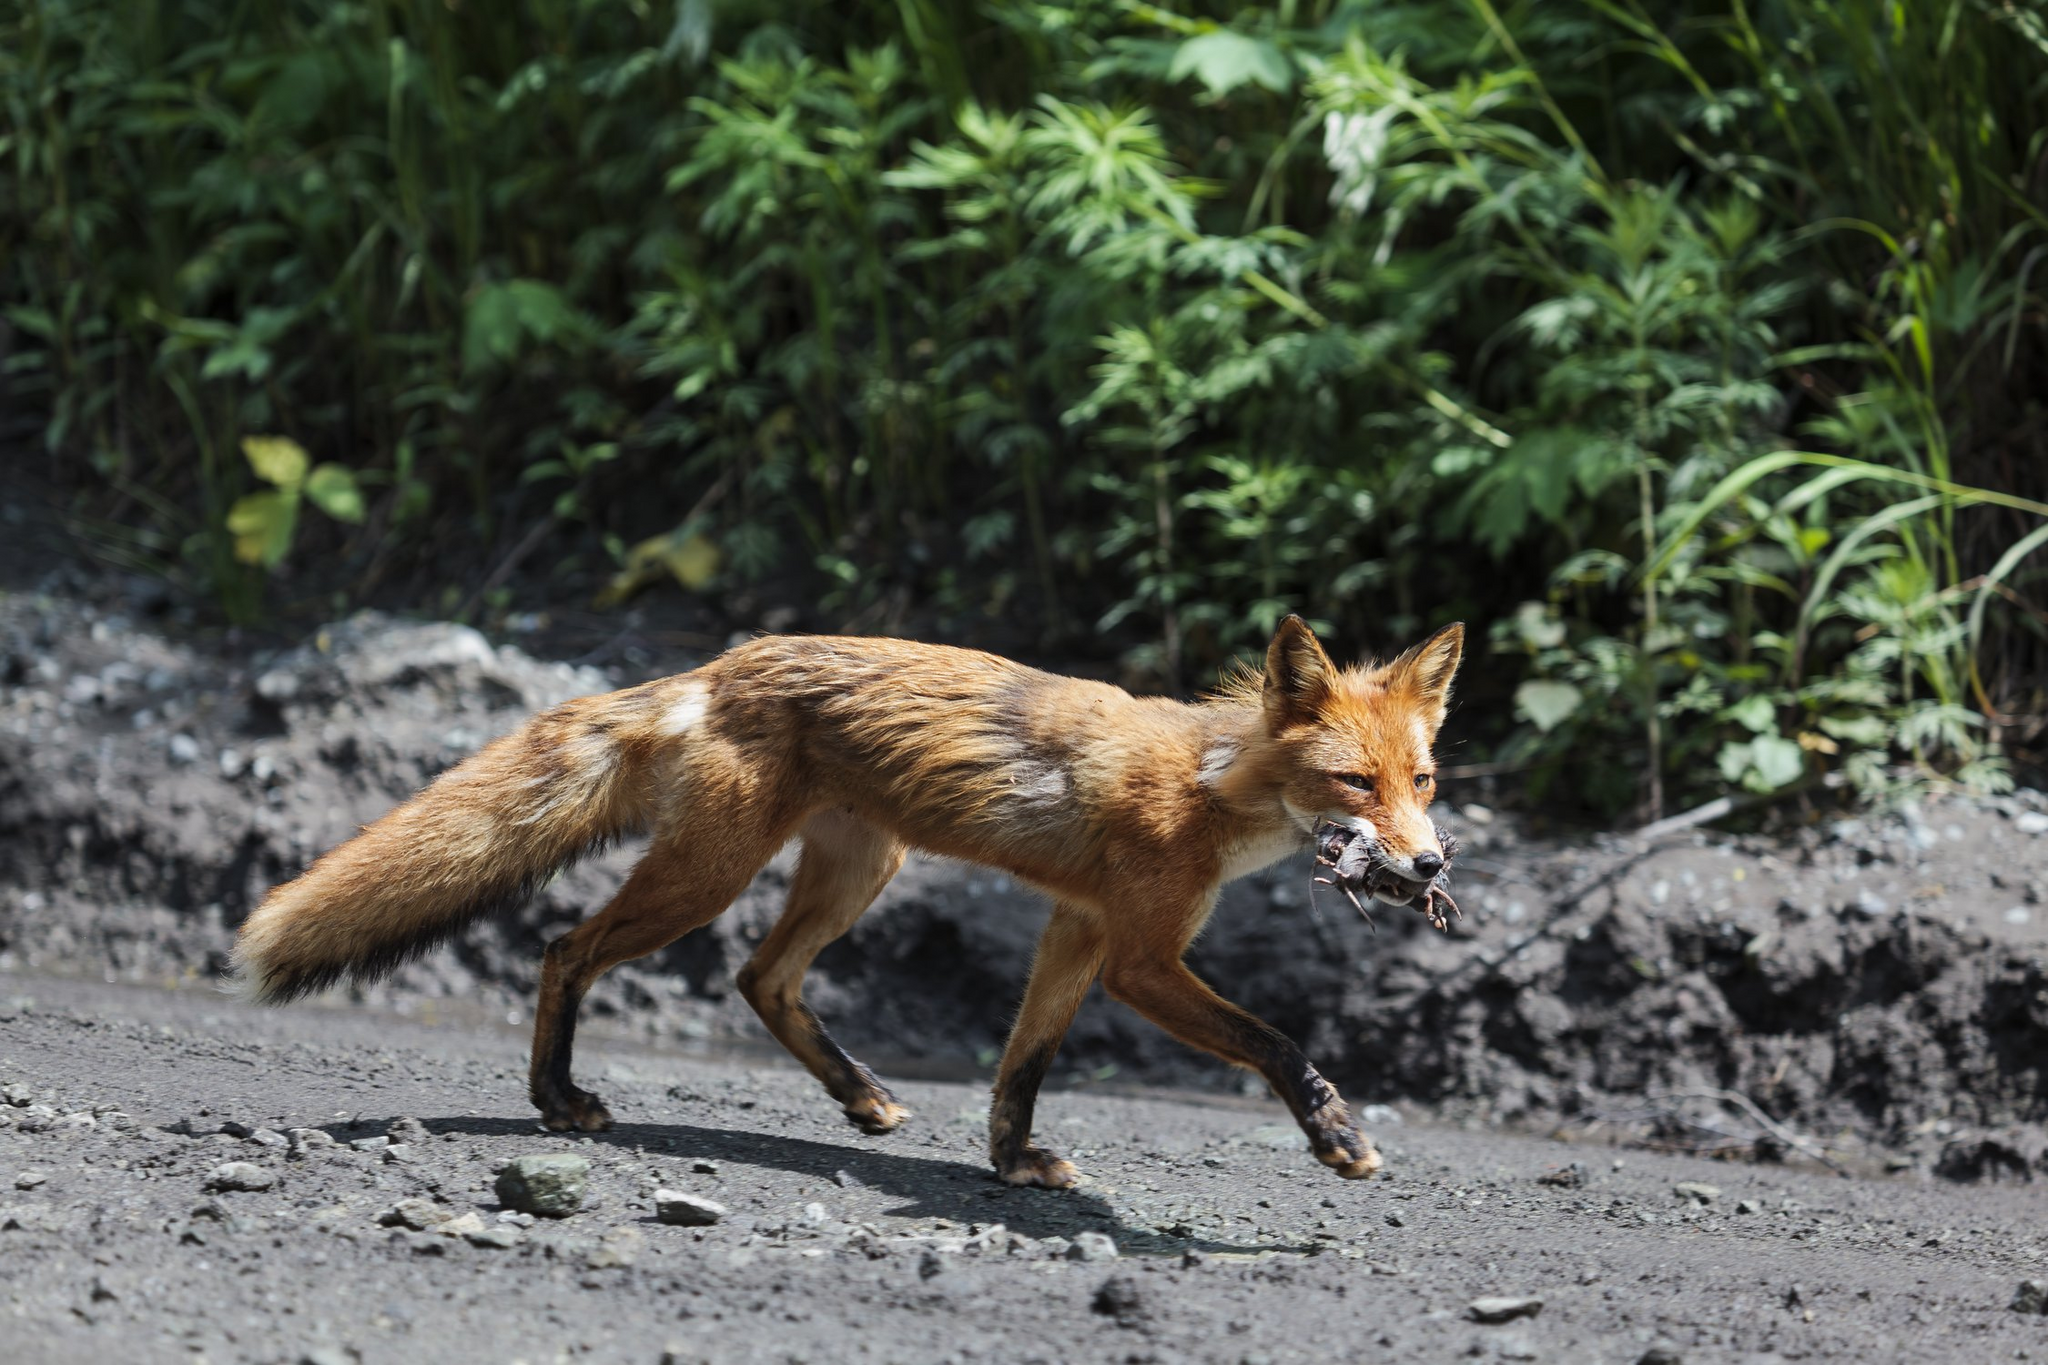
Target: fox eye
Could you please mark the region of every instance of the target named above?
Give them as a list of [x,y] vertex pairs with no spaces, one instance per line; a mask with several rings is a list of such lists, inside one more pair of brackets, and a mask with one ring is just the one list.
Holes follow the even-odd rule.
[[1372,791],[1374,784],[1372,778],[1364,774],[1336,774],[1338,781],[1359,791],[1368,792]]
[[1432,785],[1433,779],[1432,775],[1427,773],[1420,773],[1415,776],[1414,785],[1419,790],[1426,790]]

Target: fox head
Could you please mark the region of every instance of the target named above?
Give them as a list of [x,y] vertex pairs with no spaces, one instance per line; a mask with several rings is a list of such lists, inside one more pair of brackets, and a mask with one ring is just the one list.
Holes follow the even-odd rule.
[[1434,740],[1447,713],[1450,686],[1462,656],[1463,623],[1450,624],[1386,664],[1338,668],[1301,617],[1290,615],[1282,622],[1268,650],[1260,694],[1269,738],[1280,760],[1281,798],[1289,815],[1308,833],[1326,819],[1374,839],[1385,867],[1399,879],[1395,889],[1376,892],[1389,904],[1409,904],[1443,867],[1445,854],[1427,810],[1435,794]]

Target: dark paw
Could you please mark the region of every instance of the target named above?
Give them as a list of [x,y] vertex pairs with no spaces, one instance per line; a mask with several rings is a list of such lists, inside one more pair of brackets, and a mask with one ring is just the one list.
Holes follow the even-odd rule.
[[565,1095],[537,1101],[543,1126],[551,1131],[601,1132],[611,1128],[612,1118],[608,1110],[595,1095],[572,1087]]
[[1080,1173],[1071,1163],[1035,1146],[1028,1146],[1010,1157],[998,1157],[995,1162],[997,1175],[1007,1184],[1055,1189],[1071,1188],[1080,1180]]
[[886,1090],[878,1089],[845,1105],[843,1111],[849,1122],[866,1134],[877,1135],[892,1131],[913,1115]]
[[1311,1146],[1316,1158],[1345,1179],[1368,1179],[1382,1168],[1382,1159],[1371,1140],[1353,1127],[1332,1132],[1311,1134]]

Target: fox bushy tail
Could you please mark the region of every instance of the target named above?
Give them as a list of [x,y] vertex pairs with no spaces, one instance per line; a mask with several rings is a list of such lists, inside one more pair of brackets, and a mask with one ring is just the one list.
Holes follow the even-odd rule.
[[615,733],[617,693],[555,707],[446,772],[424,790],[317,861],[299,878],[273,889],[240,929],[232,960],[234,987],[252,1000],[280,1004],[348,978],[359,984],[375,979],[454,935],[479,918],[514,907],[561,867],[582,855],[644,826],[650,803],[635,755]]

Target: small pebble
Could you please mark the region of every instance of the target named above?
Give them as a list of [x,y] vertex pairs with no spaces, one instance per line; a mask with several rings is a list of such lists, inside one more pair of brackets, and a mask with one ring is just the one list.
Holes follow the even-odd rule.
[[1474,1321],[1482,1323],[1502,1323],[1526,1316],[1533,1317],[1540,1313],[1544,1302],[1540,1298],[1532,1296],[1490,1296],[1476,1299],[1468,1305],[1468,1312]]
[[663,1224],[678,1226],[711,1226],[722,1220],[728,1214],[725,1206],[715,1201],[686,1192],[660,1188],[654,1195],[656,1219]]
[[238,1191],[255,1192],[271,1189],[276,1183],[275,1174],[250,1162],[232,1161],[216,1166],[207,1178],[206,1188],[219,1191]]
[[385,1226],[401,1226],[417,1231],[433,1230],[455,1217],[453,1211],[429,1199],[414,1197],[399,1200],[396,1204],[379,1215],[378,1222]]
[[1066,1252],[1067,1259],[1091,1263],[1111,1261],[1119,1258],[1119,1250],[1115,1242],[1105,1234],[1093,1231],[1085,1231],[1077,1234]]

